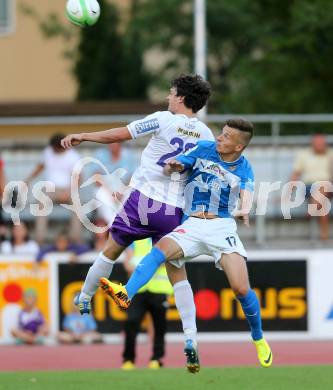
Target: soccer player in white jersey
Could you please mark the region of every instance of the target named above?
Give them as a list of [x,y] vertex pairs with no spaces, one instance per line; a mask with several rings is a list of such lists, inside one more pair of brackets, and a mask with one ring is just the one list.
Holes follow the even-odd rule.
[[[145,136],[150,136],[148,143],[142,154],[141,164],[135,172],[130,183],[132,191],[125,202],[123,208],[116,217],[110,229],[110,236],[105,249],[98,256],[89,270],[82,289],[76,300],[82,314],[90,312],[91,306],[90,302],[98,287],[100,278],[110,276],[114,263],[124,249],[134,241],[149,237],[155,242],[181,224],[183,201],[183,193],[187,178],[187,173],[180,173],[174,181],[162,173],[167,160],[175,157],[195,146],[199,140],[214,140],[211,130],[196,117],[196,113],[206,104],[210,95],[210,85],[198,75],[182,75],[171,82],[171,88],[168,97],[168,111],[156,112],[140,120],[134,121],[127,126],[98,132],[67,135],[62,141],[62,147],[67,148],[78,145],[84,141],[90,141],[108,144],[108,143],[121,142]],[[178,285],[178,281],[186,279],[186,272],[184,267],[179,269],[169,266],[167,267],[169,278],[174,287],[176,304],[182,318],[187,315],[187,311],[182,308],[181,298],[186,297],[186,302],[192,302],[195,318],[195,309],[192,289],[189,283]]]
[[[247,226],[249,222],[248,215],[251,207],[254,179],[251,165],[241,153],[250,141],[253,133],[253,124],[241,119],[228,120],[216,141],[199,141],[196,147],[168,162],[164,169],[166,174],[188,170],[190,173],[185,191],[185,215],[189,218],[159,241],[148,255],[143,258],[125,286],[119,285],[106,280],[102,281],[105,291],[121,307],[126,308],[135,294],[150,278],[161,264],[168,261],[176,267],[182,267],[185,262],[184,258],[189,258],[208,253],[214,258],[216,267],[224,270],[230,285],[241,305],[250,327],[253,340],[256,347],[259,361],[264,368],[272,365],[272,351],[263,337],[259,300],[250,286],[246,264],[246,252],[238,235],[234,216],[241,217]],[[190,371],[195,372],[199,370],[199,362],[195,339],[189,333],[185,348]],[[184,324],[195,335],[196,326],[193,317]],[[190,303],[187,310],[192,311]]]

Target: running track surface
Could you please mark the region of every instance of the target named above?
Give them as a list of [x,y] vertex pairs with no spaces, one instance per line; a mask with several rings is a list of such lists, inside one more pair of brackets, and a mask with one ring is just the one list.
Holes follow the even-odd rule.
[[[46,370],[116,369],[120,367],[121,361],[122,345],[114,344],[99,345],[51,346],[0,346],[0,371]],[[333,364],[333,342],[329,341],[311,342],[272,342],[271,346],[274,354],[274,365],[292,365]],[[200,343],[199,349],[202,366],[218,367],[229,366],[257,366],[255,347],[249,342],[229,343],[218,343]],[[183,367],[185,360],[182,350],[184,346],[180,343],[168,343],[164,362],[166,367]],[[150,357],[150,346],[146,344],[138,344],[137,353],[137,367],[145,367]]]

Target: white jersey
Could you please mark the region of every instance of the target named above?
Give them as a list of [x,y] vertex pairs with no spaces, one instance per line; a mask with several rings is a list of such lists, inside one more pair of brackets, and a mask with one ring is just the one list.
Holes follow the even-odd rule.
[[177,207],[183,207],[183,194],[188,175],[187,172],[177,175],[177,179],[171,178],[163,174],[163,168],[168,160],[174,159],[180,154],[195,146],[199,140],[205,140],[214,141],[214,137],[210,129],[202,122],[195,117],[188,117],[182,114],[173,114],[168,111],[164,111],[154,113],[140,120],[134,121],[127,126],[133,138],[137,138],[146,135],[153,134],[142,154],[140,165],[133,175],[130,184],[131,187],[138,190],[146,196],[155,200]]

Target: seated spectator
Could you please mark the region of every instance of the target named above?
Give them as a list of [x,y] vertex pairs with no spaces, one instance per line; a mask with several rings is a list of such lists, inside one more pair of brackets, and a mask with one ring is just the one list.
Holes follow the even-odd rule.
[[62,231],[56,238],[55,244],[48,245],[42,248],[39,252],[36,258],[36,262],[41,262],[44,258],[46,254],[53,252],[70,252],[73,254],[70,258],[70,262],[75,262],[78,256],[86,252],[91,251],[91,247],[87,244],[83,244],[71,243],[68,238],[68,235],[66,231]]
[[[333,159],[333,153],[329,150],[325,136],[320,134],[316,134],[312,136],[311,147],[302,151],[297,155],[292,175],[291,176],[291,181],[302,180],[306,186],[306,196],[309,200],[309,204],[317,205],[318,211],[323,207],[319,200],[321,195],[329,197],[329,193],[324,191],[323,182],[331,182],[332,177]],[[324,215],[319,216],[320,236],[321,240],[327,240],[329,237],[329,210],[323,210]]]
[[99,343],[103,342],[102,335],[96,331],[97,325],[92,315],[81,315],[77,306],[73,305],[71,313],[67,314],[64,318],[62,326],[64,330],[59,333],[57,337],[59,342],[64,344],[79,343],[89,344],[94,343]]
[[23,300],[23,307],[19,314],[18,323],[18,327],[11,331],[13,337],[15,337],[17,344],[41,344],[44,342],[44,338],[48,335],[48,329],[43,316],[39,309],[36,307],[37,299],[37,294],[35,289],[29,288],[24,291]]
[[23,221],[18,225],[13,225],[12,230],[12,235],[11,240],[6,240],[0,244],[0,252],[7,255],[11,254],[22,255],[29,255],[36,256],[39,251],[39,245],[34,241],[29,238],[28,230],[26,225]]
[[[49,146],[45,148],[41,160],[34,170],[26,180],[28,186],[41,172],[45,171],[45,180],[54,183],[55,187],[55,192],[46,194],[57,204],[71,204],[71,179],[74,167],[80,158],[78,152],[72,149],[68,150],[63,149],[61,145],[61,139],[65,136],[62,134],[55,134],[51,137]],[[38,216],[36,219],[36,239],[40,244],[44,243],[47,231],[48,220],[48,216]],[[71,219],[70,233],[72,241],[79,242],[81,237],[81,224],[74,212]],[[79,180],[78,176],[75,180]]]

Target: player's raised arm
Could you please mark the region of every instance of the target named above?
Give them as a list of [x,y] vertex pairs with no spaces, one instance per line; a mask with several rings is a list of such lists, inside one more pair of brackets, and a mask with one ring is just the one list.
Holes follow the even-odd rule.
[[167,112],[156,112],[145,117],[145,118],[131,122],[125,127],[115,128],[103,131],[88,133],[71,134],[64,138],[61,143],[63,148],[67,149],[76,146],[85,141],[95,142],[104,144],[108,144],[118,142],[122,142],[144,136],[155,134],[159,132],[161,127],[160,123],[167,125],[172,118],[173,117],[171,113],[166,111]]
[[89,133],[85,133],[71,134],[62,139],[61,144],[63,148],[68,149],[72,147],[80,144],[85,141],[95,142],[104,144],[108,144],[118,142],[123,142],[132,139],[132,136],[128,128],[129,127],[122,127],[118,128],[115,128],[103,131]]

